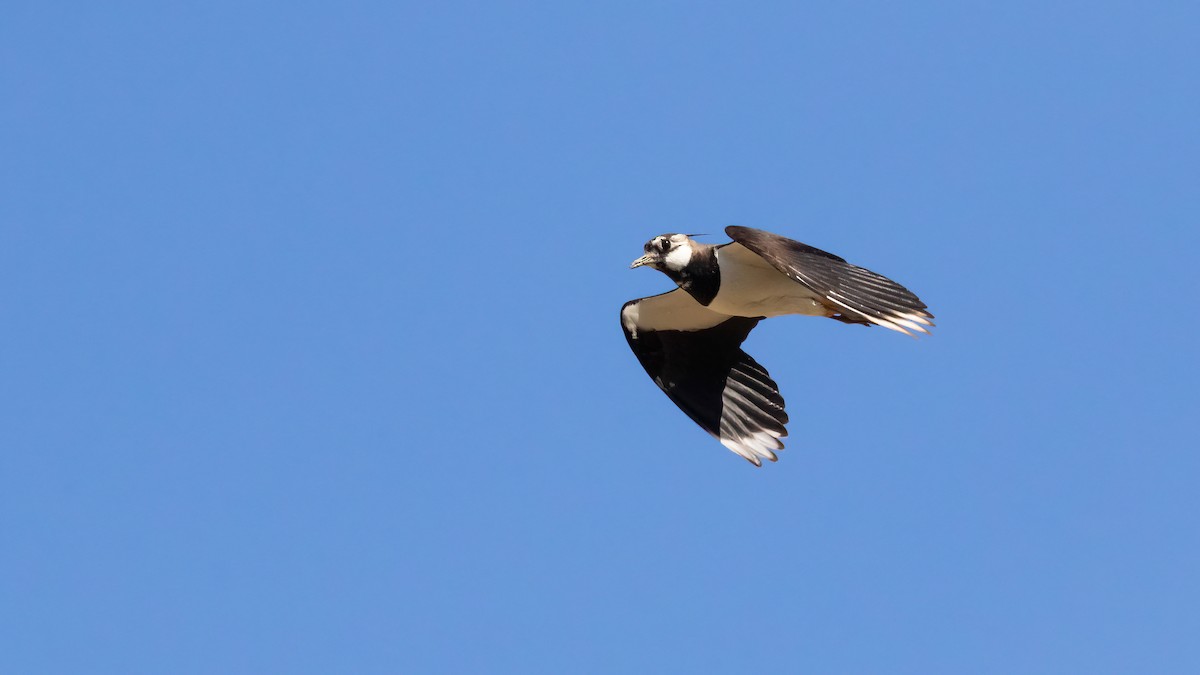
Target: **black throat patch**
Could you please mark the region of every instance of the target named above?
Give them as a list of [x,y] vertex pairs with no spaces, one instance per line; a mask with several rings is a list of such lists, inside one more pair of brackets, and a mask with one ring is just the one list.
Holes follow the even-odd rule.
[[715,246],[699,246],[694,249],[693,255],[688,265],[681,272],[666,271],[667,275],[703,306],[708,306],[715,298],[720,288],[720,275]]

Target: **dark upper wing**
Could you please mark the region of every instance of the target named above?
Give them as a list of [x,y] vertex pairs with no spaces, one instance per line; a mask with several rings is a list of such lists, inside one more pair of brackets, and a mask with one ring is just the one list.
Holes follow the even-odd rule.
[[928,334],[927,326],[932,326],[932,316],[922,301],[905,287],[883,276],[849,263],[835,255],[775,234],[753,228],[730,226],[725,231],[736,242],[768,262],[776,269],[808,287],[835,305],[842,313],[854,318],[860,317],[878,325],[909,334],[910,329]]
[[694,421],[728,448],[760,467],[762,459],[777,460],[774,451],[784,448],[780,438],[787,435],[785,425],[788,420],[778,388],[765,369],[739,347],[757,323],[757,318],[730,317],[713,312],[702,306],[684,291],[678,289],[668,293],[632,301],[623,306],[621,315],[623,328],[630,347],[654,382]]

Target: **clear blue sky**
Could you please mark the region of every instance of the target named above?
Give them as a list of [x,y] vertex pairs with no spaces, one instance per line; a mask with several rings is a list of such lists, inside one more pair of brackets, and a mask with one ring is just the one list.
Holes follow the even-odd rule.
[[[1195,394],[1200,193],[1200,10],[1192,3],[1025,2],[987,3],[66,3],[10,1],[0,24],[0,519],[0,671],[15,673],[463,672],[1200,673],[1200,445]],[[920,340],[801,316],[764,322],[746,348],[773,372],[790,404],[792,437],[779,463],[757,470],[703,434],[654,387],[627,349],[617,319],[622,302],[671,288],[662,274],[626,268],[650,236],[673,231],[713,233],[730,224],[762,227],[826,249],[908,284],[939,318],[934,336]]]

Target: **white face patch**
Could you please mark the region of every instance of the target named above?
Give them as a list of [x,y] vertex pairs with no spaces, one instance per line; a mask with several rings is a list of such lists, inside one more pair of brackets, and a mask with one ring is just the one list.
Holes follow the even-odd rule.
[[664,265],[669,269],[676,271],[681,271],[687,267],[693,255],[693,251],[690,240],[685,238],[683,242],[674,246],[664,257]]

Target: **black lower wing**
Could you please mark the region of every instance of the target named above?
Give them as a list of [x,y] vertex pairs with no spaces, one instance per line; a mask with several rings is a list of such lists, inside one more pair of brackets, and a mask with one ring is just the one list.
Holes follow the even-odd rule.
[[623,323],[628,343],[647,373],[677,406],[702,428],[728,448],[757,465],[761,465],[761,459],[776,460],[774,451],[784,448],[780,438],[785,437],[788,419],[778,387],[763,367],[741,349],[740,345],[758,322],[757,318],[730,317],[714,325],[696,330],[648,329],[629,324],[627,312],[623,309]]

